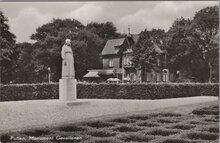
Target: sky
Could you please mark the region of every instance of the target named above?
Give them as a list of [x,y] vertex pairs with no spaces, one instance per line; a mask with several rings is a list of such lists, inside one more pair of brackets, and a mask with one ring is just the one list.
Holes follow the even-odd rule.
[[119,2],[107,1],[104,2],[99,1],[95,2],[31,2],[0,2],[0,9],[8,19],[8,23],[10,27],[10,31],[16,35],[16,42],[31,42],[30,37],[34,32],[35,34],[37,28],[47,23],[52,21],[53,18],[59,18],[63,19],[68,18],[73,18],[78,20],[85,25],[91,22],[103,22],[110,21],[114,23],[118,31],[122,33],[128,33],[128,25],[130,25],[132,35],[133,34],[137,34],[147,28],[149,31],[153,28],[160,28],[166,31],[171,27],[174,20],[181,17],[188,18],[192,19],[195,13],[201,9],[210,6],[219,5],[219,1],[137,1],[139,2],[131,1],[123,1]]

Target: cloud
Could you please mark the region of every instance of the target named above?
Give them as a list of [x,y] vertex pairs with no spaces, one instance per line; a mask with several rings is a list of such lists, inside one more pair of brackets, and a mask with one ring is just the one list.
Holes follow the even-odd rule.
[[17,42],[21,42],[26,41],[31,42],[30,37],[34,32],[35,34],[36,29],[43,24],[47,23],[47,22],[51,21],[54,16],[53,14],[47,13],[42,13],[38,10],[35,8],[28,7],[30,8],[25,8],[20,11],[16,17],[12,18],[9,17],[10,30],[15,34],[17,38],[16,37]]
[[216,5],[219,3],[214,1],[210,2],[204,1],[206,2],[198,1],[191,2],[187,1],[183,2],[171,1],[164,1],[157,3],[154,7],[146,9],[143,8],[132,14],[130,14],[121,18],[116,24],[120,32],[122,32],[126,29],[123,28],[128,25],[131,25],[131,32],[136,33],[138,33],[146,28],[150,30],[150,29],[155,28],[159,28],[163,29],[168,30],[174,21],[182,16],[185,18],[193,18],[195,12],[207,6],[211,6]]
[[65,17],[70,18],[74,18],[85,24],[89,22],[94,20],[98,20],[101,16],[102,18],[102,14],[103,10],[102,7],[98,6],[100,5],[90,4],[84,4],[83,6],[75,10],[65,14]]
[[[131,33],[138,33],[145,29],[159,28],[163,29],[168,30],[174,21],[178,18],[182,16],[185,18],[193,18],[195,12],[199,10],[208,6],[218,5],[218,1],[160,1],[154,2],[150,1],[146,2],[85,2],[74,4],[76,3],[66,3],[61,6],[58,10],[55,9],[51,10],[51,7],[56,8],[58,7],[59,3],[47,3],[41,4],[45,7],[38,7],[35,5],[24,6],[16,16],[9,16],[9,22],[11,30],[17,37],[17,42],[31,41],[29,37],[36,31],[36,28],[51,21],[53,17],[54,18],[73,18],[78,20],[85,25],[90,22],[104,22],[109,21],[113,22],[116,26],[119,32],[126,32],[129,24],[131,28]],[[68,9],[66,9],[65,4],[68,5]],[[8,8],[10,8],[10,4],[7,4]],[[13,10],[7,9],[11,11]]]

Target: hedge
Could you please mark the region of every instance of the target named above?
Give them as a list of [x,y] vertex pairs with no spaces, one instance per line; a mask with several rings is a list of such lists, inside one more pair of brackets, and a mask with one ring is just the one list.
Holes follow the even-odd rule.
[[[104,83],[100,84],[92,83],[77,83],[77,98],[86,98],[109,99],[155,99],[174,98],[181,97],[204,96],[219,96],[219,84],[197,83],[142,83],[134,84],[136,83],[131,84],[127,83],[128,84],[110,84]],[[53,84],[30,84],[0,85],[0,101],[8,101],[25,100],[48,99],[58,99],[59,95],[59,86],[57,82]]]

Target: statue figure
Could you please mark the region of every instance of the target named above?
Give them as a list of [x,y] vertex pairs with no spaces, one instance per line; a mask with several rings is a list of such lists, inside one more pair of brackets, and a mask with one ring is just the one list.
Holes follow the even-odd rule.
[[65,43],[62,48],[61,54],[62,60],[62,78],[75,78],[74,60],[73,53],[71,47],[71,41],[70,39],[66,39],[65,42]]

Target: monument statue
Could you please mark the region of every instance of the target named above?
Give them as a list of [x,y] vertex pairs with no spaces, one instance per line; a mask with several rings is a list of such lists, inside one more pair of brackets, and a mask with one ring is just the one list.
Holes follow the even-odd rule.
[[74,60],[73,53],[71,47],[71,41],[70,39],[66,39],[65,43],[62,48],[61,55],[63,61],[62,62],[62,78],[75,78]]
[[62,47],[61,55],[62,59],[62,77],[59,81],[59,99],[62,101],[72,101],[77,99],[77,92],[76,85],[77,87],[77,82],[75,78],[74,60],[73,53],[71,47],[71,40],[66,38],[65,43]]

